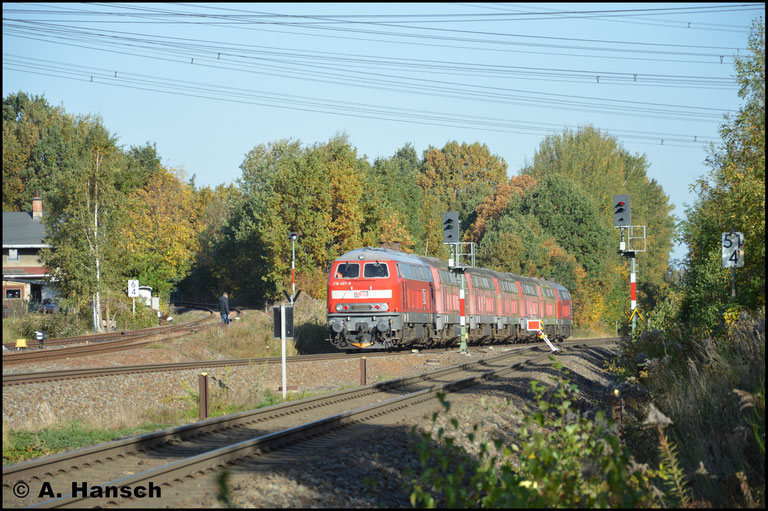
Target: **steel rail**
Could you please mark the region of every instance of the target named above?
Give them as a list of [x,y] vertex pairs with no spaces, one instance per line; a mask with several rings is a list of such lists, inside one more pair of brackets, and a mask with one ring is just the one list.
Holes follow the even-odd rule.
[[[2,367],[18,364],[53,360],[76,355],[86,356],[94,354],[100,354],[123,350],[140,348],[155,342],[166,342],[187,334],[196,332],[200,329],[207,328],[216,324],[216,318],[209,309],[209,317],[184,323],[149,328],[127,333],[123,332],[110,334],[114,340],[104,339],[92,343],[94,336],[86,336],[78,338],[87,344],[49,350],[34,349],[18,353],[3,353]],[[243,313],[240,309],[233,309],[242,317]],[[150,340],[137,342],[135,341],[148,338]],[[69,338],[70,341],[77,338]]]
[[[171,328],[189,324],[190,322],[185,323],[179,323],[162,326],[151,327],[133,331],[106,332],[97,334],[91,334],[79,336],[74,336],[45,340],[44,346],[55,346],[86,343],[108,341],[122,338],[133,335],[144,335],[151,332],[159,332],[166,331]],[[183,302],[179,302],[177,306],[182,307],[193,308],[206,311],[213,314],[215,307],[211,305]],[[15,343],[5,343],[2,345],[8,349],[15,349]],[[242,310],[238,308],[233,308],[238,314],[242,314]],[[37,341],[33,340],[29,341],[33,343]]]
[[[435,370],[419,375],[347,390],[333,394],[287,403],[275,406],[212,419],[111,442],[17,464],[3,468],[3,479],[4,493],[16,481],[41,481],[56,474],[69,472],[72,468],[95,466],[104,467],[98,471],[106,471],[109,460],[116,460],[144,451],[161,449],[167,444],[224,432],[231,432],[236,428],[303,412],[308,415],[319,413],[316,409],[331,406],[342,407],[344,402],[363,399],[368,400],[378,394],[406,389],[420,383],[434,384],[436,379],[458,372],[486,372],[496,364],[512,357],[520,356],[522,351],[529,351],[524,348],[483,360]],[[539,350],[542,346],[527,346]]]
[[10,466],[3,467],[3,485],[9,477],[28,478],[44,474],[52,474],[72,466],[95,462],[103,456],[111,456],[119,452],[128,452],[188,436],[195,436],[240,424],[256,422],[272,415],[295,413],[310,407],[325,406],[329,403],[334,403],[374,393],[392,390],[400,386],[408,385],[454,371],[492,363],[496,360],[508,357],[516,353],[503,354],[488,359],[434,370],[423,374],[346,390],[325,396],[307,398],[266,408],[243,412],[234,415],[215,418],[112,442],[102,445],[77,450]]
[[[212,315],[203,319],[181,325],[174,325],[162,331],[157,330],[140,332],[114,340],[109,340],[64,348],[35,350],[26,351],[18,353],[9,353],[3,354],[2,363],[3,367],[17,364],[37,362],[52,360],[78,355],[85,356],[142,347],[155,342],[165,342],[210,326],[214,325],[216,320]],[[140,339],[150,339],[145,341]]]
[[[281,357],[270,357],[169,363],[114,367],[100,367],[46,371],[10,374],[2,374],[2,386],[6,386],[39,383],[53,381],[111,376],[123,374],[132,374],[152,372],[165,372],[207,368],[250,365],[257,364],[276,364],[281,362]],[[356,359],[364,356],[370,358],[410,353],[410,352],[363,352],[351,354],[335,353],[288,356],[286,359],[288,363],[343,359]],[[418,353],[426,354],[446,351],[446,347],[432,350],[422,350]],[[507,345],[493,345],[494,348],[505,346],[510,346],[518,348],[525,346],[520,344],[511,344]]]
[[[133,487],[151,482],[157,486],[170,486],[233,464],[246,462],[257,456],[291,446],[351,425],[367,421],[435,400],[440,393],[455,392],[517,371],[519,367],[548,357],[552,352],[545,352],[525,360],[497,368],[488,368],[482,373],[445,383],[434,383],[430,387],[340,413],[307,423],[264,435],[172,462],[159,467],[110,481],[97,486],[125,486]],[[72,493],[40,503],[34,507],[71,507],[105,505],[120,505],[118,500],[107,498],[73,497]],[[437,372],[447,373],[463,366],[488,365],[488,360],[427,373],[434,377]],[[497,362],[510,355],[495,357]]]

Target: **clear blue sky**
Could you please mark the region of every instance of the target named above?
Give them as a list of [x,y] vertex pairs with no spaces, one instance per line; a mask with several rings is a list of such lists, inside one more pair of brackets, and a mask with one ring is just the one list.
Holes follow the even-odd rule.
[[[19,91],[42,96],[72,114],[99,114],[124,147],[155,142],[164,165],[184,169],[201,186],[235,182],[246,153],[256,145],[284,138],[300,139],[305,146],[325,141],[341,131],[371,163],[410,142],[420,155],[429,146],[441,147],[449,141],[484,143],[506,161],[513,176],[534,154],[545,135],[589,124],[617,137],[629,152],[647,155],[649,177],[659,182],[672,201],[679,220],[695,198],[688,187],[708,170],[704,162],[709,141],[717,143],[723,114],[740,107],[732,57],[746,50],[751,21],[764,13],[765,3],[390,3],[81,4],[3,3],[3,96]],[[683,258],[685,247],[676,247],[673,258]]]

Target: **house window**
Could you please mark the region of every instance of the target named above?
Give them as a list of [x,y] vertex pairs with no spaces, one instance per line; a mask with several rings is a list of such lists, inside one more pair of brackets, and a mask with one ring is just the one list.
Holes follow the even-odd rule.
[[5,292],[5,298],[8,299],[20,299],[21,297],[21,289],[6,289]]
[[18,249],[9,249],[7,260],[10,262],[19,262],[19,260]]

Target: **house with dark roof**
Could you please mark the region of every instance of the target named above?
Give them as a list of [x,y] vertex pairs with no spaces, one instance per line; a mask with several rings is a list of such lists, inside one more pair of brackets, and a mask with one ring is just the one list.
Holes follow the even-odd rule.
[[37,192],[33,200],[33,212],[3,212],[3,226],[2,230],[3,244],[2,286],[3,290],[3,305],[12,308],[26,308],[30,302],[39,303],[46,298],[53,298],[55,294],[47,279],[50,275],[49,270],[45,268],[39,259],[39,249],[50,246],[43,242],[46,236],[46,230],[43,218],[42,200]]

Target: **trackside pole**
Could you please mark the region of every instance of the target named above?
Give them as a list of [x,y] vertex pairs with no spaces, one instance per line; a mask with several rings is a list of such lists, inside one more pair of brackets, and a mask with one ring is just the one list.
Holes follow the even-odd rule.
[[286,335],[285,312],[285,306],[281,304],[280,309],[280,319],[281,325],[280,325],[282,352],[281,364],[282,372],[282,396],[285,401],[287,394],[287,386],[286,363]]
[[295,286],[295,241],[292,236],[292,268],[291,266],[292,274],[292,286],[291,305],[293,305],[293,300],[296,295]]
[[464,276],[462,273],[460,276],[461,281],[461,285],[459,298],[460,316],[460,330],[461,334],[460,353],[468,353],[469,351],[467,344],[466,319],[465,314],[465,293],[463,284]]
[[630,283],[631,289],[631,313],[632,321],[631,326],[632,334],[634,334],[636,330],[636,322],[637,320],[634,313],[636,308],[636,264],[635,255],[633,251],[630,255],[631,267]]

